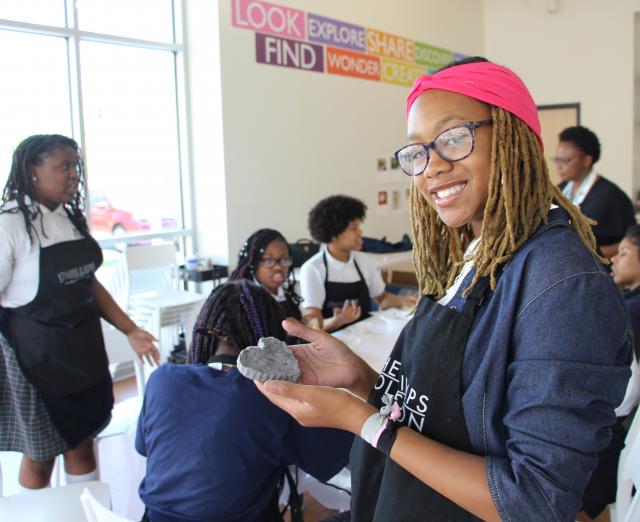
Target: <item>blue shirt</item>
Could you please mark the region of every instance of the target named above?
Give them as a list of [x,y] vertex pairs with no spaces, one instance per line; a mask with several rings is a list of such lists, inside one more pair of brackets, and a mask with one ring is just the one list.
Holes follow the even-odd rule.
[[154,371],[149,379],[136,435],[136,450],[147,458],[147,473],[140,486],[139,492],[153,522],[184,522],[243,521],[256,520],[272,499],[285,466],[297,465],[320,480],[328,480],[348,462],[348,455],[353,436],[343,431],[320,428],[303,428],[290,416],[267,400],[257,389],[253,382],[243,377],[235,368],[223,373],[204,365],[174,365],[166,364]]
[[[467,343],[463,366],[463,411],[474,453],[485,455],[488,484],[498,513],[504,521],[573,521],[580,506],[582,493],[598,458],[598,452],[609,445],[611,425],[615,422],[614,408],[622,401],[630,374],[631,332],[623,298],[603,266],[594,258],[568,226],[567,215],[562,209],[550,211],[549,222],[518,250],[502,270],[495,291],[489,294],[478,311]],[[465,282],[449,304],[462,310]]]

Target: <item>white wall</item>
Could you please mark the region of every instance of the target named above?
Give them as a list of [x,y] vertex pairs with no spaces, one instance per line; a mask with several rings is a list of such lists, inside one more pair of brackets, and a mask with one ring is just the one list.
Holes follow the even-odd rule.
[[[209,253],[215,249],[217,261],[224,262],[222,248],[213,246],[228,242],[229,261],[233,266],[239,246],[251,232],[260,227],[278,228],[290,240],[309,236],[306,223],[308,211],[317,200],[330,194],[345,193],[362,199],[370,206],[364,234],[376,237],[386,235],[395,242],[409,229],[408,213],[379,217],[375,210],[375,188],[376,157],[390,158],[394,150],[405,143],[404,100],[409,88],[384,83],[290,69],[256,63],[254,32],[233,27],[231,21],[231,0],[220,0],[218,4],[223,129],[227,238],[216,215],[220,208],[212,208],[196,187],[199,250]],[[437,0],[400,0],[393,2],[362,0],[282,0],[275,3],[383,31],[467,54],[483,53],[483,3],[476,0],[445,2]],[[197,87],[201,97],[192,100],[192,114],[199,119],[193,126],[195,158],[220,153],[210,141],[211,135],[198,136],[200,125],[213,125],[207,121],[215,115],[215,88],[205,99],[204,92],[213,87],[207,84]],[[213,17],[205,5],[211,0],[188,0],[188,20],[203,28],[213,23]],[[197,186],[214,186],[209,178],[222,175],[220,171],[208,168],[207,161],[193,161]],[[216,38],[202,30],[196,35],[189,33],[190,49],[202,45],[218,45]],[[207,64],[207,57],[212,52],[200,50],[201,60],[191,58],[190,71],[206,67],[213,71],[217,65],[213,59]],[[212,84],[211,76],[198,70],[198,74]]]
[[[640,0],[484,0],[485,49],[487,57],[512,68],[525,80],[538,104],[549,104],[581,102],[581,124],[590,128],[599,136],[603,151],[597,170],[631,194],[633,185],[634,20],[634,13],[640,10]],[[545,147],[555,147],[556,143],[547,143]],[[550,6],[556,6],[556,11],[549,11]]]

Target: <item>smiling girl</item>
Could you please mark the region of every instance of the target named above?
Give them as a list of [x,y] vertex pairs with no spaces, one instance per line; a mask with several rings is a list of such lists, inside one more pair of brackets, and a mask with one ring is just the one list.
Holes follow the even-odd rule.
[[480,58],[470,58],[417,79],[407,99],[408,143],[395,154],[402,170],[414,180],[410,199],[414,237],[414,260],[421,296],[412,320],[405,327],[379,376],[345,345],[327,334],[285,322],[288,333],[309,340],[309,344],[294,349],[302,370],[301,385],[277,381],[256,384],[266,396],[306,426],[338,427],[358,435],[352,449],[352,521],[490,520],[575,521],[584,488],[602,450],[610,441],[616,406],[621,402],[629,376],[630,339],[623,300],[595,252],[595,241],[588,222],[551,182],[543,156],[537,107],[523,81],[509,69]]

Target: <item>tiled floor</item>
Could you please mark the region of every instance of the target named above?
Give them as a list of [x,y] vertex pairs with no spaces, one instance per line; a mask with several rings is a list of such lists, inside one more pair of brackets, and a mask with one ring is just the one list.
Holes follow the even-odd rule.
[[[114,384],[114,394],[116,401],[114,416],[122,429],[120,433],[101,439],[98,445],[101,475],[101,480],[109,484],[111,493],[113,511],[132,520],[140,520],[144,508],[137,494],[138,485],[144,474],[145,464],[144,459],[135,452],[134,445],[136,422],[139,405],[134,377]],[[0,457],[2,464],[3,494],[8,495],[18,493],[17,479],[20,459],[20,454],[4,452]],[[310,495],[305,493],[304,516],[306,522],[318,521],[336,512],[325,508]]]

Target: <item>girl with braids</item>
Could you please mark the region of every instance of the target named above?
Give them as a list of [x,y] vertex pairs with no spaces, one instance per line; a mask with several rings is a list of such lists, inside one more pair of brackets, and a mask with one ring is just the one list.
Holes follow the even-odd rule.
[[89,233],[84,214],[84,175],[81,154],[75,141],[62,135],[34,135],[24,140],[15,150],[10,174],[3,193],[0,217],[0,450],[23,452],[19,481],[24,488],[34,489],[48,486],[55,456],[63,453],[68,483],[96,479],[98,475],[91,440],[109,421],[113,400],[112,387],[99,317],[105,318],[125,334],[141,360],[159,361],[159,353],[153,344],[153,336],[137,327],[119,307],[94,275],[102,260],[101,249]]
[[[276,522],[283,520],[278,504],[279,485],[288,465],[297,465],[321,480],[327,480],[347,464],[352,435],[339,430],[303,428],[291,417],[262,396],[251,381],[242,376],[235,366],[240,349],[256,345],[260,337],[271,336],[286,340],[287,336],[282,327],[283,311],[266,290],[245,280],[230,282],[215,288],[201,310],[196,323],[190,353],[192,365],[162,365],[150,376],[136,434],[136,450],[147,457],[147,471],[138,491],[147,508],[146,520],[168,522],[194,522],[208,520]],[[293,521],[300,520],[300,500],[289,498]],[[290,484],[290,490],[295,492],[295,485]],[[190,448],[186,453],[178,448]]]
[[281,233],[272,229],[259,229],[247,239],[239,252],[237,266],[230,276],[230,280],[247,280],[260,285],[270,292],[283,309],[286,317],[292,317],[298,320],[302,319],[300,308],[301,298],[295,291],[296,282],[293,273],[290,269],[292,258],[290,254],[287,241]]
[[414,239],[414,262],[422,295],[413,316],[401,334],[380,375],[335,338],[287,321],[286,331],[310,342],[294,349],[301,366],[301,384],[281,382],[256,383],[267,397],[293,415],[302,425],[336,427],[358,434],[352,449],[352,521],[485,520],[574,521],[586,483],[601,451],[610,441],[616,406],[621,402],[629,376],[631,337],[623,300],[596,253],[589,221],[551,183],[543,157],[537,108],[524,83],[511,70],[479,58],[457,62],[433,74],[417,78],[407,100],[409,145],[396,152],[400,167],[413,178],[411,204]]

